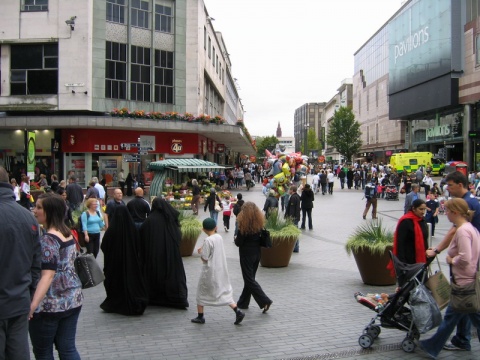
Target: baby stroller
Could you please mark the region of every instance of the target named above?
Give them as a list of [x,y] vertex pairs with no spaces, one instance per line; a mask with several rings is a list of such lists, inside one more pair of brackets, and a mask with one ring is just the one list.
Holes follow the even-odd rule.
[[[374,341],[381,333],[381,327],[388,328],[395,328],[399,330],[408,332],[401,344],[402,348],[405,352],[413,352],[416,346],[414,340],[420,339],[420,333],[414,323],[411,311],[409,307],[405,306],[408,302],[411,290],[412,290],[426,279],[428,264],[419,263],[415,264],[406,264],[401,262],[390,252],[393,262],[397,279],[400,289],[394,294],[388,296],[388,301],[383,304],[370,296],[359,293],[354,294],[356,301],[378,313],[365,327],[358,340],[359,344],[362,348],[367,349],[373,345]],[[376,324],[377,319],[380,324]]]
[[395,185],[386,185],[385,188],[384,193],[385,191],[385,199],[388,200],[399,200],[399,197],[397,189]]

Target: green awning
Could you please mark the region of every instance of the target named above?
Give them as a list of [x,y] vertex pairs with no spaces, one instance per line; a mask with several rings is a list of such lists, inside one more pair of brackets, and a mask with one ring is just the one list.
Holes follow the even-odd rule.
[[203,172],[215,170],[223,170],[227,167],[219,165],[215,163],[198,159],[169,159],[165,160],[151,162],[148,166],[148,170],[159,171],[163,171],[167,169],[173,170],[181,172]]

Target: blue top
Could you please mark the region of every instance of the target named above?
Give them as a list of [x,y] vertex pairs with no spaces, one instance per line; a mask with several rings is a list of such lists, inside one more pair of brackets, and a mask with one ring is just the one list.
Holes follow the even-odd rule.
[[474,210],[475,212],[473,217],[471,221],[472,225],[480,231],[480,203],[470,191],[467,191],[463,197],[463,198],[467,203],[470,210]]
[[55,274],[49,289],[35,312],[38,313],[53,313],[64,312],[81,306],[83,301],[82,286],[81,282],[75,270],[74,261],[77,256],[75,242],[73,239],[64,242],[53,234],[47,233],[41,237],[41,270],[54,270]]
[[88,219],[87,216],[87,211],[84,211],[81,216],[82,225],[82,229],[84,230],[86,229],[89,234],[95,234],[100,233],[101,229],[105,226],[105,224],[102,218],[98,216],[98,212],[94,215],[89,214]]

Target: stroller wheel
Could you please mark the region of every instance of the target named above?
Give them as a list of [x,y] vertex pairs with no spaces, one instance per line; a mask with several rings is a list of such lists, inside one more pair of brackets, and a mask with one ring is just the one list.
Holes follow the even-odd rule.
[[374,325],[367,329],[367,334],[371,336],[374,339],[378,338],[379,334],[381,333],[381,329],[380,326]]
[[405,352],[410,353],[414,352],[416,346],[413,340],[407,337],[407,338],[404,339],[401,344],[402,348]]
[[374,341],[372,337],[371,336],[367,334],[364,334],[360,336],[358,341],[360,346],[364,349],[367,349],[371,347]]

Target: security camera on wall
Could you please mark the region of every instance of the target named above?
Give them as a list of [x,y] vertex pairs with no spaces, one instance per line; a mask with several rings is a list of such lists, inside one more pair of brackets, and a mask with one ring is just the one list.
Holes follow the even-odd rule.
[[75,26],[75,19],[77,18],[76,16],[72,16],[72,17],[64,22],[68,25],[69,25],[71,30],[73,31]]

